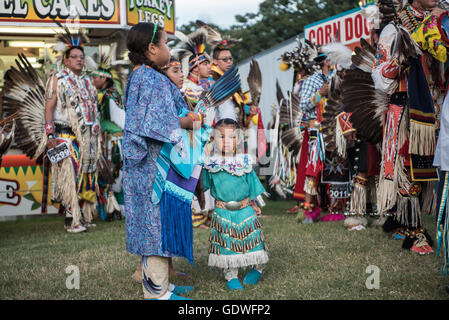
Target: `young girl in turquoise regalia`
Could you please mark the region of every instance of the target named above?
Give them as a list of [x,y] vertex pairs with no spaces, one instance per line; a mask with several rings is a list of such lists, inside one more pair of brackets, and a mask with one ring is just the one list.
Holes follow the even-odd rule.
[[252,167],[252,161],[249,155],[240,152],[241,138],[239,133],[240,129],[238,123],[232,119],[222,119],[217,122],[214,128],[214,153],[205,159],[204,168],[204,188],[211,191],[211,195],[216,199],[216,206],[211,221],[209,257],[208,265],[224,269],[224,275],[229,290],[242,290],[243,286],[238,278],[238,268],[252,267],[243,280],[244,285],[254,285],[258,283],[265,265],[268,261],[268,256],[266,251],[265,238],[258,216],[260,209],[254,200],[265,191]]

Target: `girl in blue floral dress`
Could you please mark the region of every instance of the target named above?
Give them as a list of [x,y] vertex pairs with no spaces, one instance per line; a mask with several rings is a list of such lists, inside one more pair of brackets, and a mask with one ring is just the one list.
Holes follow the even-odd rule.
[[209,257],[208,265],[224,269],[224,274],[229,290],[239,290],[244,289],[238,278],[238,268],[253,266],[242,281],[246,285],[258,283],[265,265],[268,261],[268,256],[266,251],[265,238],[258,216],[260,210],[254,200],[265,191],[260,181],[252,168],[251,156],[238,152],[240,140],[238,123],[231,119],[223,119],[217,122],[214,132],[214,154],[206,159],[204,165],[204,184],[205,190],[210,189],[212,195],[216,200],[216,206],[211,221]]
[[158,71],[169,62],[170,54],[167,45],[167,35],[163,29],[152,23],[139,23],[130,29],[127,39],[127,45],[131,62],[138,67],[130,74],[124,99],[125,103],[126,117],[123,139],[124,171],[123,184],[125,199],[126,231],[126,245],[128,252],[142,257],[142,282],[145,299],[180,299],[179,294],[191,290],[191,287],[183,287],[169,284],[168,278],[169,274],[168,261],[172,254],[162,249],[161,234],[161,217],[160,204],[155,205],[152,201],[153,185],[157,171],[156,161],[164,143],[170,142],[175,146],[179,141],[179,128],[192,128],[193,122],[198,117],[195,113],[181,119],[182,110],[188,108],[178,88],[165,76]]

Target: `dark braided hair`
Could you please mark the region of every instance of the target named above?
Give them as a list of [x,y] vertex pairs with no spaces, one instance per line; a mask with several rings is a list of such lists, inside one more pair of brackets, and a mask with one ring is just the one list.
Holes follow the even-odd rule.
[[[128,33],[127,38],[127,48],[129,51],[129,58],[131,62],[135,65],[146,65],[160,72],[160,68],[153,62],[147,58],[145,53],[147,52],[149,44],[150,44],[153,36],[154,28],[155,27],[153,23],[138,23],[131,28]],[[163,28],[158,26],[152,44],[159,45],[162,36]]]
[[222,119],[217,122],[216,123],[214,127],[216,129],[220,127],[220,126],[229,125],[234,126],[235,129],[240,129],[240,125],[234,120],[229,118],[225,118],[223,119]]

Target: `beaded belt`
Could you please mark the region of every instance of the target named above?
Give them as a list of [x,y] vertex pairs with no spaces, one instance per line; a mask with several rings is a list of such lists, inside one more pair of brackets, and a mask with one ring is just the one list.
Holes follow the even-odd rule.
[[240,210],[249,206],[251,202],[249,197],[245,199],[240,201],[233,201],[227,202],[219,201],[217,200],[215,205],[216,205],[217,208],[224,209],[232,211],[235,211]]

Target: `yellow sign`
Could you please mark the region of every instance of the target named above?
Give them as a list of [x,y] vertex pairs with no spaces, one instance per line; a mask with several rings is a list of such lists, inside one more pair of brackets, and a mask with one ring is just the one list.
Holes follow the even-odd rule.
[[[37,164],[35,160],[31,160],[23,155],[18,156],[4,156],[2,160],[2,165],[0,168],[0,216],[8,216],[41,214],[42,196],[42,181],[43,177],[42,166]],[[53,206],[48,198],[48,213],[57,213],[60,205]],[[47,194],[51,195],[51,183]]]
[[87,24],[102,27],[115,27],[120,26],[121,22],[120,11],[120,0],[0,0],[0,21],[3,25],[7,22],[16,24],[20,21],[24,25],[53,23],[53,19],[64,24],[69,24],[78,23],[83,25]]
[[174,0],[127,0],[127,24],[132,26],[141,22],[147,22],[156,23],[165,30],[168,34],[174,34],[175,30],[175,17]]

